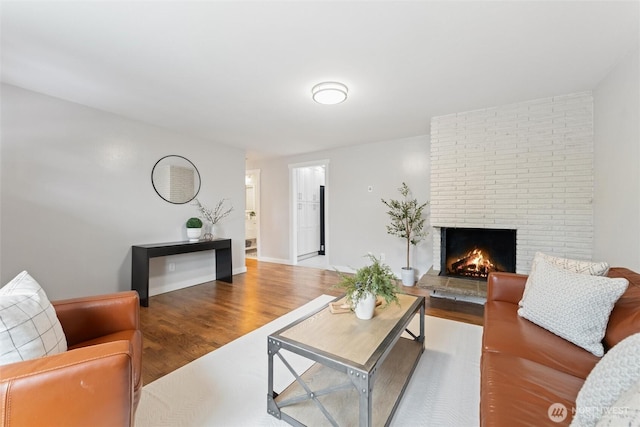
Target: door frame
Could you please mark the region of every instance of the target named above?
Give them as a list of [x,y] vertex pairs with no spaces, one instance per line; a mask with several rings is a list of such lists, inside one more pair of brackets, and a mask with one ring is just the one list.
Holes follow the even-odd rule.
[[291,265],[298,265],[297,254],[298,222],[297,219],[297,182],[295,176],[296,169],[314,167],[320,166],[324,167],[325,173],[324,181],[325,189],[325,256],[328,264],[330,249],[330,245],[329,238],[330,234],[329,230],[330,226],[329,215],[329,196],[330,192],[329,187],[329,159],[320,159],[322,160],[311,161],[299,163],[289,164],[289,185],[290,191],[289,195],[290,213],[289,253],[289,261]]

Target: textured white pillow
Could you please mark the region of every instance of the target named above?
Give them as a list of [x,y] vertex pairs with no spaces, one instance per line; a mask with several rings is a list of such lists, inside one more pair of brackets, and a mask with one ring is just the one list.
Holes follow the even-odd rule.
[[44,291],[40,286],[27,272],[23,271],[7,284],[0,289],[0,365],[26,360],[63,352],[67,350],[66,338],[58,318]]
[[[557,257],[545,254],[541,252],[536,252],[532,264],[529,276],[533,275],[537,265],[540,260],[544,260],[556,266],[565,270],[577,273],[595,276],[606,276],[609,270],[609,264],[605,262],[594,262],[570,259]],[[526,294],[529,283],[529,278],[525,284],[525,288],[523,294],[523,299]],[[522,299],[518,305],[522,306]]]
[[628,279],[593,276],[571,272],[557,267],[541,259],[529,280],[528,292],[524,295],[521,306],[518,310],[519,315],[565,339],[587,350],[597,356],[602,356],[604,352],[602,342],[610,315],[615,303],[628,287]]
[[[607,411],[619,399],[640,380],[640,332],[626,338],[613,347],[598,363],[590,373],[578,394],[576,401],[576,412],[571,425],[583,427],[595,426],[598,421]],[[636,409],[638,406],[638,395],[636,391]],[[614,416],[616,411],[610,409],[610,414]],[[635,396],[632,391],[631,397]]]
[[614,404],[607,409],[602,417],[598,422],[596,427],[636,427],[640,426],[640,380],[628,390],[622,394]]
[[545,254],[541,252],[537,252],[532,263],[532,273],[535,269],[536,265],[539,260],[544,260],[556,266],[568,271],[595,276],[606,276],[609,270],[609,265],[605,262],[595,262],[580,260],[576,260],[557,257]]

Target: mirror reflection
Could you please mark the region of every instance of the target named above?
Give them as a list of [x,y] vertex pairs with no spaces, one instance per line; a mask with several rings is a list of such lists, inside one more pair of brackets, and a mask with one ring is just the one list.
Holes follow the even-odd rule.
[[177,155],[169,155],[160,159],[154,166],[152,172],[152,183],[155,190],[160,197],[168,202],[176,204],[184,204],[189,202],[195,198],[199,192],[201,183],[199,171],[192,162],[184,157]]

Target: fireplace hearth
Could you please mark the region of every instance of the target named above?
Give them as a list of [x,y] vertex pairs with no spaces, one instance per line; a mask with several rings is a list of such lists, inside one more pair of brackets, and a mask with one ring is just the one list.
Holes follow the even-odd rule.
[[508,229],[461,228],[441,228],[441,275],[451,276],[479,280],[486,280],[490,272],[515,272],[516,262],[516,230]]

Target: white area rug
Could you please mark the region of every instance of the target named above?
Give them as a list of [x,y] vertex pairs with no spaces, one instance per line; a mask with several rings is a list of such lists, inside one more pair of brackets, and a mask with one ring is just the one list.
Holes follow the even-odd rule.
[[[239,426],[282,426],[287,425],[266,413],[267,388],[267,336],[306,314],[328,303],[333,297],[324,295],[260,328],[206,355],[144,387],[141,399],[136,415],[136,427]],[[393,426],[479,426],[479,369],[482,327],[426,316],[425,329],[426,347],[391,424]],[[274,387],[278,392],[284,389],[293,379],[276,357]],[[289,354],[286,359],[300,372],[310,366],[309,361]]]

